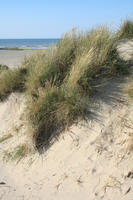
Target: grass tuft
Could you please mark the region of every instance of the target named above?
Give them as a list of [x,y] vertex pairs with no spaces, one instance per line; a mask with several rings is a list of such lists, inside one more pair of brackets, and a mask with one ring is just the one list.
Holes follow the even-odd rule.
[[5,135],[0,138],[0,143],[1,143],[8,139],[12,137],[12,134],[8,133],[10,134]]
[[[46,54],[39,52],[29,58],[25,59],[21,68],[13,70],[6,70],[0,74],[0,98],[3,99],[13,91],[25,89],[27,96],[27,112],[26,112],[29,122],[33,129],[33,136],[37,149],[43,148],[44,144],[48,145],[52,138],[57,136],[62,131],[73,123],[85,117],[89,106],[89,98],[92,94],[94,81],[96,81],[97,77],[112,76],[128,73],[128,63],[121,60],[117,52],[116,47],[119,39],[122,38],[132,36],[132,22],[126,21],[118,32],[114,34],[107,26],[101,26],[86,33],[82,33],[74,29],[70,32],[65,34],[63,38],[59,42],[56,47],[52,47],[48,49]],[[17,151],[17,155],[22,151]]]
[[118,30],[118,35],[119,39],[132,39],[133,37],[133,21],[129,20],[126,20],[121,26],[119,32]]
[[4,154],[3,159],[6,161],[12,160],[13,161],[17,161],[15,160],[19,161],[23,158],[27,156],[31,151],[28,145],[26,144],[20,144],[22,145],[18,145],[15,149],[14,147],[14,150],[10,152],[6,150],[5,152],[4,150]]
[[28,154],[29,150],[27,146],[28,145],[23,144],[22,145],[18,145],[14,150],[12,153],[12,160],[20,159],[24,157]]
[[0,100],[2,100],[8,96],[8,95],[14,91],[23,91],[25,87],[24,84],[27,72],[28,71],[24,68],[19,68],[17,69],[12,70],[12,69],[3,70],[1,74],[0,75]]
[[133,98],[133,79],[132,77],[130,84],[126,90],[130,97]]

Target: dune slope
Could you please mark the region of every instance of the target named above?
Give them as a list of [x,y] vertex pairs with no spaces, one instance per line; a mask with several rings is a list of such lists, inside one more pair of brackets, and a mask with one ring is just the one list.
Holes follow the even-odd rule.
[[[127,76],[117,78],[108,80],[104,79],[97,88],[97,93],[91,100],[90,114],[87,120],[72,126],[69,130],[62,134],[60,136],[56,142],[45,152],[41,156],[37,153],[31,154],[18,162],[3,162],[2,157],[0,163],[0,199],[7,200],[19,200],[23,199],[26,200],[30,199],[35,200],[63,200],[82,200],[80,199],[88,200],[123,200],[132,199],[133,195],[133,165],[133,139],[132,135],[133,129],[133,122],[132,124],[133,115],[132,111],[133,107],[133,103],[125,92],[124,90],[128,85],[131,77]],[[1,156],[5,150],[13,147],[28,139],[28,137],[24,136],[27,131],[23,121],[24,103],[24,97],[18,93],[13,93],[6,102],[0,103],[0,124],[2,124],[2,128],[0,130],[1,135],[11,131],[14,136],[0,143]],[[129,41],[125,41],[118,46],[118,50],[121,56],[124,55],[120,52],[126,51],[128,59],[131,59],[132,55],[131,50],[129,56],[128,45]]]

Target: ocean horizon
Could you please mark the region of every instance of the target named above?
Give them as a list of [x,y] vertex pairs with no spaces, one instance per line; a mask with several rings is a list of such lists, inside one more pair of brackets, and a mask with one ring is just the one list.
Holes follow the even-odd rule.
[[29,49],[43,49],[48,48],[52,45],[56,45],[57,43],[60,39],[55,38],[47,39],[43,38],[45,39],[35,39],[37,38],[33,39],[28,38],[26,39],[0,39],[0,48],[18,48],[22,49],[20,48]]

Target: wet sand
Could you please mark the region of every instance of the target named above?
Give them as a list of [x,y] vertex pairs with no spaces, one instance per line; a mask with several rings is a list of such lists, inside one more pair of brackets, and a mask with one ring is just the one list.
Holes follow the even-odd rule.
[[39,51],[37,50],[19,50],[21,51],[15,50],[0,50],[0,64],[4,64],[11,68],[17,67],[20,66],[25,56],[28,57],[26,56],[30,56],[36,53],[37,52]]

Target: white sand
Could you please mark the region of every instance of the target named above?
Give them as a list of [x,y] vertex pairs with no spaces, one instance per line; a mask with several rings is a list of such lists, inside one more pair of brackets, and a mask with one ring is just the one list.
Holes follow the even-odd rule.
[[[133,125],[132,121],[133,117],[133,104],[123,90],[123,89],[127,87],[130,80],[129,76],[108,81],[104,80],[102,89],[101,87],[96,96],[91,100],[92,102],[90,110],[91,112],[88,120],[80,122],[78,125],[73,125],[70,130],[61,135],[58,141],[53,144],[49,150],[40,156],[38,154],[30,155],[16,164],[11,162],[5,163],[0,160],[0,182],[6,182],[5,186],[0,184],[0,199],[5,200],[82,200],[133,200],[133,185],[132,174],[128,172],[133,172],[133,141],[132,137],[133,131]],[[5,149],[11,149],[16,145],[29,138],[22,135],[29,135],[23,120],[24,98],[21,94],[12,94],[6,102],[0,104],[0,124],[2,124],[2,128],[0,128],[0,135],[12,131],[13,137],[0,144],[1,155]],[[17,127],[17,130],[13,127]]]
[[14,50],[0,50],[0,64],[4,64],[11,68],[17,67],[20,66],[25,56],[28,57],[37,52],[36,50],[24,50],[20,51]]
[[119,43],[118,47],[118,51],[121,56],[126,60],[130,60],[129,59],[133,60],[133,38],[132,40],[128,41],[130,40],[123,40]]

